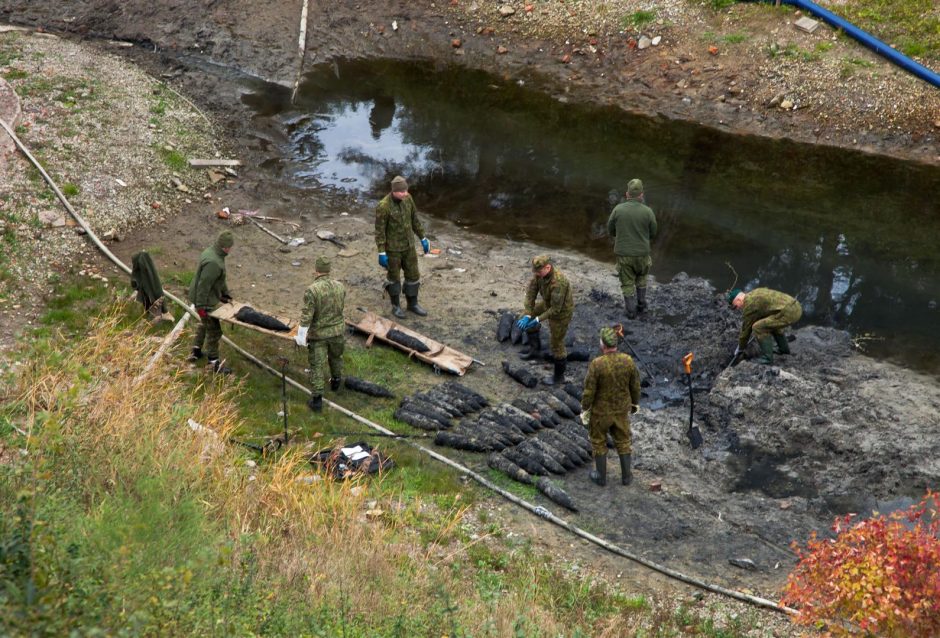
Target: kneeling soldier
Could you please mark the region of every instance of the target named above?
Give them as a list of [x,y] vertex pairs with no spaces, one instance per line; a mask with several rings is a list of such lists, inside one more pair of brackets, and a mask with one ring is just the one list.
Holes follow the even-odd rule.
[[606,485],[607,433],[611,433],[620,460],[622,485],[628,485],[632,480],[631,461],[631,432],[629,415],[638,411],[640,396],[640,382],[639,373],[631,357],[617,350],[619,337],[613,328],[605,327],[600,330],[600,343],[602,354],[591,361],[585,380],[582,399],[582,420],[589,430],[595,463],[595,470],[590,473],[591,480],[598,485]]
[[[529,343],[529,350],[522,355],[523,360],[534,359],[540,356],[541,346],[540,330],[542,322],[547,321],[550,329],[550,348],[554,363],[553,375],[542,380],[547,385],[563,384],[567,360],[567,352],[565,346],[566,333],[574,311],[573,293],[567,277],[557,270],[548,256],[540,255],[532,259],[533,276],[528,284],[525,300],[525,314],[517,323],[520,329],[526,331]],[[537,296],[541,296],[541,301],[536,302]]]

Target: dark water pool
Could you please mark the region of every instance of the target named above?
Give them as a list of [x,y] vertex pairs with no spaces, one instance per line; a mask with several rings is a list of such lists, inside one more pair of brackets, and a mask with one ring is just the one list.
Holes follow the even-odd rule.
[[664,281],[681,271],[708,278],[723,290],[733,282],[729,263],[747,286],[765,285],[795,294],[804,305],[804,321],[847,328],[865,340],[866,351],[935,374],[940,373],[940,166],[925,166],[785,141],[738,136],[689,124],[626,115],[614,108],[590,108],[559,102],[521,82],[451,67],[375,61],[325,65],[310,72],[291,105],[289,90],[267,87],[244,96],[246,103],[281,129],[287,142],[272,145],[273,168],[292,184],[341,188],[369,197],[383,196],[392,175],[407,175],[419,209],[480,232],[579,250],[597,259],[614,259],[603,228],[610,211],[631,177],[640,177],[662,228],[654,248],[654,275]]

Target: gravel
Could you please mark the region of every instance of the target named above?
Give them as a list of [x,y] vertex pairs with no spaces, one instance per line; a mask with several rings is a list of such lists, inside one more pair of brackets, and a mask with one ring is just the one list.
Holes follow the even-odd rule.
[[[39,33],[9,32],[0,34],[0,72],[20,97],[22,112],[16,127],[17,134],[45,168],[75,208],[99,236],[124,237],[130,229],[157,224],[204,196],[210,185],[206,174],[179,165],[185,158],[214,156],[211,127],[201,114],[157,80],[105,50]],[[100,274],[104,271],[112,280],[117,271],[105,265],[88,238],[82,235],[44,181],[24,156],[17,153],[0,162],[0,316],[0,345],[9,346],[14,332],[35,322],[43,302],[63,273]],[[191,193],[181,192],[171,181],[175,176]]]

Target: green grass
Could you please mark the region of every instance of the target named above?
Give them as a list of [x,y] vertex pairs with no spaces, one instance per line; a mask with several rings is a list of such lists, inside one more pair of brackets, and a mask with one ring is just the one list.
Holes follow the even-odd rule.
[[713,10],[717,11],[725,9],[730,7],[737,3],[737,0],[708,0],[708,4]]
[[79,187],[73,183],[67,182],[62,185],[60,189],[66,197],[72,198],[78,195],[80,191]]
[[11,81],[23,79],[29,76],[29,73],[23,70],[14,68],[2,74],[5,80]]
[[934,0],[905,0],[901,2],[894,0],[853,0],[832,10],[836,13],[890,45],[894,45],[906,55],[920,57],[930,61],[940,60],[940,15]]
[[735,44],[742,43],[748,40],[749,37],[746,33],[736,32],[734,33],[728,34],[721,36],[720,41],[724,43],[731,44]]
[[656,19],[657,13],[653,8],[649,10],[639,10],[624,17],[622,23],[624,27],[633,27],[639,29],[651,23]]
[[172,170],[178,172],[188,168],[188,162],[186,156],[177,150],[164,148],[163,146],[157,145],[155,147],[158,154],[164,163]]

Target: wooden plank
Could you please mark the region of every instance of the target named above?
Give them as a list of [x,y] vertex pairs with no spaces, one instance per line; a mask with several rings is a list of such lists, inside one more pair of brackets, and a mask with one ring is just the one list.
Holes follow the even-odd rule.
[[189,159],[188,162],[191,167],[226,167],[241,166],[242,162],[236,159]]
[[[271,335],[286,339],[293,340],[297,332],[298,322],[292,319],[277,316],[267,312],[252,305],[236,301],[232,301],[223,305],[210,313],[210,315],[222,321]],[[272,330],[240,321],[234,317],[241,308],[248,305],[258,311],[276,318],[292,329],[289,331],[280,331]]]
[[[407,353],[410,358],[415,358],[438,368],[457,375],[461,377],[474,362],[473,358],[444,344],[412,330],[395,322],[366,311],[362,318],[358,321],[346,320],[346,324],[369,335],[367,345],[376,339]],[[421,353],[402,344],[387,338],[387,332],[393,328],[401,332],[414,337],[422,341],[431,349],[427,352]]]

